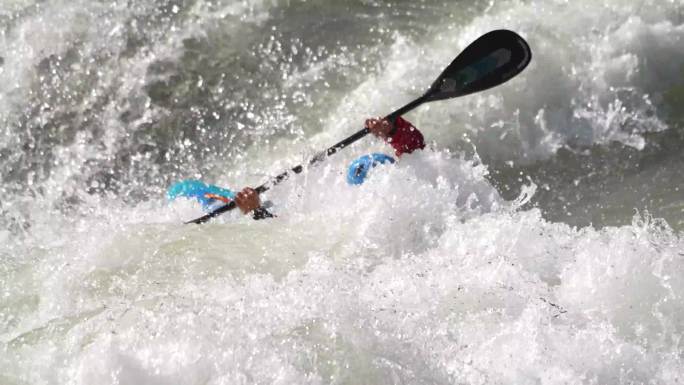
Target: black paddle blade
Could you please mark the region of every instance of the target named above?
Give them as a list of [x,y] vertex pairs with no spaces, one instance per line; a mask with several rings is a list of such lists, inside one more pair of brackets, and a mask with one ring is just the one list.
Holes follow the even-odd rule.
[[508,30],[496,30],[485,34],[469,45],[442,73],[432,85],[425,96],[428,101],[439,100],[461,96],[485,90],[504,83],[523,71],[530,61],[532,56],[531,51],[526,41],[516,33]]

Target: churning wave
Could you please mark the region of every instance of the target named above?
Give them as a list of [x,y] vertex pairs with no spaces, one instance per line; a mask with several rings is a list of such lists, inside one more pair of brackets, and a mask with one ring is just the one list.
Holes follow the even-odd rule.
[[[507,1],[487,3],[286,1],[8,2],[0,7],[0,213],[0,384],[145,384],[324,383],[341,384],[676,383],[684,377],[681,336],[684,323],[684,203],[682,199],[684,67],[684,6],[678,1]],[[526,72],[501,87],[457,100],[433,103],[407,115],[431,142],[426,150],[402,157],[395,166],[377,168],[363,186],[346,185],[346,165],[360,154],[389,149],[369,137],[266,194],[278,218],[256,222],[232,212],[203,227],[181,225],[199,213],[191,201],[165,202],[163,192],[171,181],[196,178],[234,188],[256,184],[358,130],[365,117],[385,114],[420,95],[451,59],[479,35],[495,28],[515,29],[530,42],[535,58]]]

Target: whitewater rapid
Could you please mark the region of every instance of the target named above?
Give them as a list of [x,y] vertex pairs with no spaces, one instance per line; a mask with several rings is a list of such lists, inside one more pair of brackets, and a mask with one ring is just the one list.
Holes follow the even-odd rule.
[[[0,6],[0,296],[0,384],[676,384],[684,380],[684,238],[683,175],[684,5],[679,1],[557,1],[441,2],[151,1],[141,2],[31,1],[9,1]],[[233,188],[253,186],[357,131],[365,118],[389,112],[419,95],[455,54],[481,34],[500,27],[515,30],[529,41],[535,57],[522,76],[486,93],[424,106],[406,116],[426,135],[428,147],[375,170],[361,187],[345,183],[346,165],[361,154],[390,151],[389,147],[369,137],[264,194],[277,218],[257,222],[233,212],[200,227],[181,224],[201,213],[191,201],[166,202],[163,191],[173,181],[191,177]]]
[[[20,378],[28,383],[401,383],[595,383],[674,383],[682,374],[680,340],[684,310],[681,299],[684,242],[662,221],[636,215],[631,227],[580,230],[543,221],[538,210],[518,210],[523,201],[504,203],[482,177],[485,168],[447,155],[431,154],[410,155],[397,167],[359,187],[347,186],[332,167],[323,171],[324,177],[311,179],[270,198],[285,203],[274,220],[257,222],[244,217],[204,226],[184,226],[160,207],[146,219],[125,218],[101,211],[98,223],[78,221],[67,235],[46,242],[50,254],[36,250],[8,273],[11,284],[4,288],[6,303],[11,304],[2,362],[6,379]],[[192,208],[181,203],[175,207],[179,215]],[[330,194],[330,184],[342,194]]]

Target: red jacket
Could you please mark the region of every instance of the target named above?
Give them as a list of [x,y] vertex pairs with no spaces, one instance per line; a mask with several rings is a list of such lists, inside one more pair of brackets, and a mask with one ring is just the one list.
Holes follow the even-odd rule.
[[396,156],[400,156],[405,153],[410,153],[417,149],[422,149],[425,147],[423,135],[420,131],[409,122],[401,117],[398,117],[395,122],[394,133],[385,140],[395,149]]

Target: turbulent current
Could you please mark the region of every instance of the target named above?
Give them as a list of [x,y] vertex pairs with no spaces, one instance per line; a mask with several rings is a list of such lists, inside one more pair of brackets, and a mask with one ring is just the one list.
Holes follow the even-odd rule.
[[[2,0],[0,14],[0,384],[676,384],[684,382],[684,4],[679,0],[378,1],[374,0],[144,0]],[[369,136],[264,194],[277,218],[255,221],[234,211],[202,226],[182,225],[202,212],[191,201],[166,202],[165,189],[176,180],[192,178],[236,189],[257,185],[357,131],[367,117],[387,114],[418,96],[463,48],[488,30],[513,29],[530,43],[534,60],[520,76],[490,91],[422,106],[405,116],[424,133],[428,147],[375,170],[362,186],[348,186],[344,178],[348,162],[368,152],[392,152],[390,147]]]

